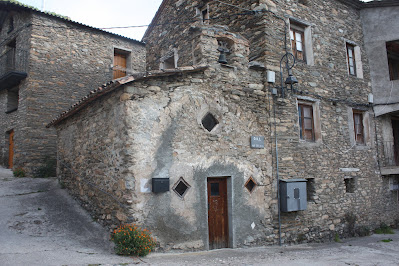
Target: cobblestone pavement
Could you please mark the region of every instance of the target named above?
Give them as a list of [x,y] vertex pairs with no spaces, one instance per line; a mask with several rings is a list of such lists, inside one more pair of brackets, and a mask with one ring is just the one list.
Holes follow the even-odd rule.
[[[60,188],[55,179],[14,178],[10,170],[0,168],[0,265],[135,265],[139,264],[154,265],[305,265],[399,265],[399,230],[393,235],[375,235],[361,238],[345,239],[340,243],[306,244],[278,247],[279,246],[241,249],[227,249],[210,251],[186,253],[171,253],[167,254],[155,253],[142,259],[117,256],[113,254],[107,231],[93,221],[89,215],[68,195],[67,191]],[[392,239],[392,242],[381,242],[385,239]]]

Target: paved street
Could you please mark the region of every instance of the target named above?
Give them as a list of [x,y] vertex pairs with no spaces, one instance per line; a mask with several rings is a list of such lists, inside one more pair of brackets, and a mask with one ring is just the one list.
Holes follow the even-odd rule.
[[[243,249],[228,249],[206,252],[162,254],[154,254],[142,259],[117,256],[113,254],[107,231],[93,221],[89,215],[68,195],[66,190],[60,188],[55,179],[14,178],[10,170],[0,168],[0,265],[129,265],[143,264],[152,265],[283,265],[399,265],[399,230],[393,235],[373,235],[369,237],[342,240],[342,243],[308,244],[280,247],[263,247]],[[392,242],[386,243],[380,240],[391,238]]]

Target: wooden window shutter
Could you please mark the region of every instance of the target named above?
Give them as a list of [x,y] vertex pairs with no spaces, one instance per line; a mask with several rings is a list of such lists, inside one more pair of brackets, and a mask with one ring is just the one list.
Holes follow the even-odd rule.
[[290,32],[290,36],[292,48],[292,51],[296,59],[299,60],[305,61],[305,45],[304,32],[296,29],[291,29]]
[[304,140],[310,141],[314,141],[315,139],[314,128],[313,111],[313,107],[310,105],[302,104],[298,104],[299,123],[300,125],[300,138]]
[[115,51],[114,54],[114,66],[113,79],[121,78],[122,77],[126,76],[127,59],[127,55],[119,53]]

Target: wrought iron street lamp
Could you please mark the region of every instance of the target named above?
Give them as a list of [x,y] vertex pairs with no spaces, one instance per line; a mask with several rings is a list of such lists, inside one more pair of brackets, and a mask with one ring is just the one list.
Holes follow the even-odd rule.
[[[284,87],[283,82],[283,69],[282,65],[284,58],[285,60],[285,66],[287,70],[288,76],[284,83],[291,86],[291,91],[293,84],[299,83],[295,76],[294,77],[291,70],[294,66],[296,61],[295,58],[295,56],[291,53],[288,52],[284,55],[283,55],[280,61],[280,69],[281,89],[281,93],[282,97],[285,97],[285,91],[286,87]],[[292,63],[290,66],[289,61],[289,57],[292,57]]]

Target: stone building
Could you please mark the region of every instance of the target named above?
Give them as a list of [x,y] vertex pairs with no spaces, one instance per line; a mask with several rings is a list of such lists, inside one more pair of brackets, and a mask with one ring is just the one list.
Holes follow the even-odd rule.
[[195,250],[253,245],[331,240],[334,236],[363,235],[383,223],[394,224],[399,222],[399,205],[397,192],[390,190],[388,181],[380,174],[378,152],[380,148],[382,121],[374,116],[369,60],[365,48],[361,17],[362,3],[358,1],[318,0],[314,1],[296,0],[206,1],[164,0],[143,39],[147,49],[147,70],[109,83],[93,91],[47,125],[56,127],[58,140],[58,173],[60,181],[98,218],[112,227],[120,223],[135,222],[151,230],[164,250],[178,249]]
[[143,43],[81,24],[70,20],[69,18],[42,12],[33,8],[14,2],[6,1],[0,1],[0,135],[0,164],[10,168],[22,167],[28,174],[32,174],[36,169],[42,165],[45,158],[55,158],[56,150],[56,134],[54,129],[46,129],[45,125],[57,114],[64,110],[89,92],[91,88],[115,78],[123,76],[128,72],[144,70],[145,60],[145,49]]
[[385,1],[377,3],[369,2],[361,12],[361,16],[363,25],[366,51],[370,61],[370,70],[374,99],[374,108],[375,114],[381,122],[378,135],[380,171],[391,190],[399,190],[399,95],[397,92],[399,88],[399,20],[398,16],[399,12],[399,3],[396,1]]

